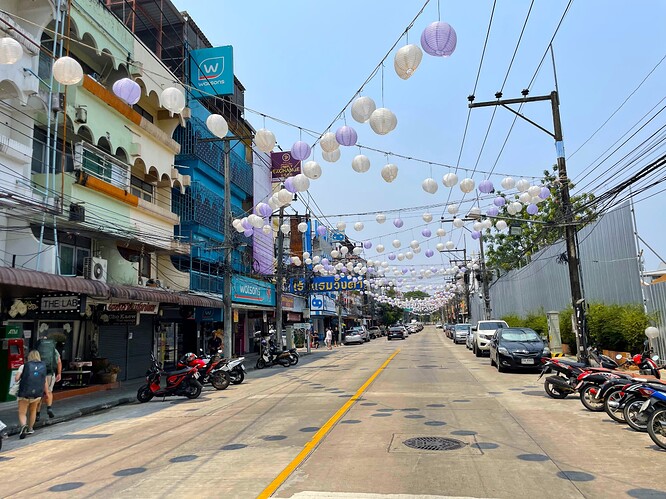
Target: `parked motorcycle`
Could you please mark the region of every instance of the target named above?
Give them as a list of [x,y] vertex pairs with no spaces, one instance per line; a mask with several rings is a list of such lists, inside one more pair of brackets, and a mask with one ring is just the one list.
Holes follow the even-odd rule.
[[648,419],[647,431],[654,443],[663,449],[666,449],[666,393],[659,391],[655,391],[650,394],[650,399],[641,407],[641,411],[651,409],[652,411]]
[[260,347],[260,354],[255,367],[258,369],[262,369],[266,367],[270,367],[278,364],[287,367],[291,365],[290,353],[287,351],[279,351],[272,337],[267,337],[262,335],[259,337]]
[[[171,371],[164,370],[162,366],[151,352],[152,365],[147,372],[146,377],[147,384],[141,386],[137,392],[137,400],[142,403],[150,401],[153,397],[184,396],[191,399],[196,399],[201,393],[203,386],[198,380],[199,376],[199,370],[195,367],[187,367]],[[166,386],[162,386],[162,379],[166,377]]]
[[232,359],[226,359],[222,361],[220,369],[226,372],[232,384],[238,384],[242,383],[245,377],[245,368],[243,362],[246,359],[243,357]]
[[193,353],[187,353],[181,358],[177,364],[177,368],[181,369],[187,367],[196,367],[200,374],[199,381],[202,385],[210,383],[218,390],[224,390],[230,385],[230,377],[223,367],[223,362],[219,353],[212,356],[203,354],[198,357]]
[[298,363],[300,356],[296,348],[292,348],[288,350],[288,351],[290,355],[290,365],[295,365]]

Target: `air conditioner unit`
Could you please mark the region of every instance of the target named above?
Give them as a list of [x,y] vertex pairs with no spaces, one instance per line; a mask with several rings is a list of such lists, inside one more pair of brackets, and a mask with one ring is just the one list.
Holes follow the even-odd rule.
[[75,122],[83,124],[87,123],[87,109],[84,107],[79,106],[75,108]]
[[101,258],[95,257],[86,257],[84,260],[84,264],[83,273],[85,278],[88,279],[97,281],[106,282],[107,276],[107,260]]

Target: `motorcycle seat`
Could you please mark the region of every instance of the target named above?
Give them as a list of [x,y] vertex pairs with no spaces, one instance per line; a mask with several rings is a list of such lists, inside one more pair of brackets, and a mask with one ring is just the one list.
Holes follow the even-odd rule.
[[573,367],[577,367],[582,368],[589,367],[584,363],[582,363],[574,361],[562,360],[563,361],[559,361],[563,364],[569,365]]
[[174,375],[178,375],[186,373],[190,371],[192,369],[188,367],[180,369],[166,371],[166,374],[170,376]]

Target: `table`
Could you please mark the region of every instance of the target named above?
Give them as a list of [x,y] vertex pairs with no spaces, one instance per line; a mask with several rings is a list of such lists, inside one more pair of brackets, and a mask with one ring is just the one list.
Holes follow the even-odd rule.
[[61,373],[61,386],[80,387],[89,386],[92,374],[92,370],[84,370],[85,367],[92,367],[92,361],[74,361],[69,363],[70,370],[63,370]]

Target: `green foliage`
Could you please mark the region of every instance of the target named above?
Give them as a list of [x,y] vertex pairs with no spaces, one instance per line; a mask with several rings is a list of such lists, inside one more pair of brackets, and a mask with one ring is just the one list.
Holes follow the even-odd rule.
[[415,291],[404,292],[403,297],[406,299],[414,298],[417,299],[421,299],[429,297],[430,295],[422,291],[417,290]]
[[510,327],[524,327],[532,329],[542,336],[547,336],[548,332],[546,313],[542,310],[538,312],[532,312],[528,314],[523,318],[515,314],[511,314],[501,317]]
[[516,314],[511,314],[501,317],[501,320],[503,320],[511,327],[520,327],[523,325],[523,321],[521,317]]
[[569,346],[571,352],[576,352],[576,338],[574,333],[572,324],[571,317],[573,313],[573,309],[571,306],[564,310],[559,313],[559,319],[561,342]]

